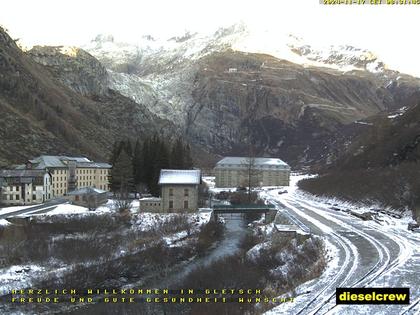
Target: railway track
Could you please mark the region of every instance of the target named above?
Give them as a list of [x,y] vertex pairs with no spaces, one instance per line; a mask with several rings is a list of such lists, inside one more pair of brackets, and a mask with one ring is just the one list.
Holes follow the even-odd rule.
[[[309,203],[305,200],[301,199],[295,195],[293,198],[287,197],[280,202],[274,199],[269,200],[278,206],[282,206],[288,209],[288,214],[294,217],[301,223],[300,219],[310,221],[312,225],[317,226],[322,225],[321,230],[326,231],[325,236],[330,238],[336,247],[340,249],[344,256],[343,262],[337,274],[321,289],[310,300],[306,301],[304,306],[294,312],[296,314],[326,314],[336,310],[343,306],[330,303],[335,301],[335,293],[336,287],[366,287],[372,284],[383,276],[390,274],[405,263],[412,256],[404,238],[398,235],[384,232],[379,229],[372,227],[370,233],[369,226],[363,225],[357,220],[349,221],[347,214],[338,213],[321,204],[314,206],[314,203]],[[358,250],[349,238],[344,235],[340,235],[340,232],[345,233],[352,233],[368,243],[371,247],[375,249],[377,259],[373,265],[361,275],[357,275],[358,263]],[[420,299],[416,299],[414,303],[405,309],[402,314],[409,314],[420,304]],[[329,226],[340,226],[340,230],[334,230]]]
[[416,311],[415,308],[420,305],[420,298],[419,298],[416,300],[409,306],[400,313],[400,315],[407,315],[411,313],[411,311],[413,311],[412,315],[416,314],[419,314],[420,310],[420,306],[419,309],[418,308],[417,313],[413,313]]

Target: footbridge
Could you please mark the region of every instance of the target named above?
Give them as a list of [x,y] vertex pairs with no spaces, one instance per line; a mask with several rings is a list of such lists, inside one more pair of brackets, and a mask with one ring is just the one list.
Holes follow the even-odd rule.
[[275,205],[270,204],[266,205],[246,204],[241,204],[239,205],[215,205],[213,206],[213,210],[214,214],[232,214],[237,213],[244,214],[248,213],[257,214],[265,214],[272,210],[276,210]]

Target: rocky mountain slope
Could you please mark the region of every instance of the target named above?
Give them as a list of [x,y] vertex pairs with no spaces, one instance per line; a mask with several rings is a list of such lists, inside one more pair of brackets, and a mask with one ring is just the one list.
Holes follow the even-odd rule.
[[333,163],[318,170],[321,176],[302,182],[301,187],[315,194],[337,196],[354,201],[365,200],[369,202],[385,204],[398,209],[407,209],[412,210],[414,215],[420,219],[420,187],[418,179],[420,175],[420,91],[412,96],[405,106],[390,114],[379,114],[362,121],[358,132],[354,134],[347,143],[343,142],[336,147],[340,152],[337,159]]
[[183,135],[193,144],[198,163],[210,166],[213,160],[208,153],[223,155],[246,154],[251,143],[259,155],[279,156],[297,168],[333,163],[342,150],[337,148],[359,132],[361,124],[355,123],[377,114],[391,112],[405,105],[420,86],[418,79],[390,70],[370,52],[347,46],[332,46],[327,52],[308,45],[303,41],[292,36],[276,38],[266,34],[253,35],[244,25],[235,25],[207,35],[188,33],[165,40],[144,36],[135,44],[116,42],[112,36],[99,36],[83,49],[72,47],[36,47],[23,54],[5,32],[1,32],[1,91],[0,100],[5,117],[0,156],[1,164],[41,153],[81,153],[104,159],[113,140],[123,137],[135,138],[144,134],[163,132],[169,135]]
[[146,35],[137,44],[119,43],[110,36],[99,36],[85,48],[106,66],[110,75],[110,86],[136,101],[152,103],[151,111],[162,118],[170,119],[179,126],[192,142],[218,154],[245,154],[249,141],[254,143],[259,154],[280,156],[295,166],[310,165],[323,159],[332,150],[342,127],[380,112],[393,110],[401,106],[420,86],[420,80],[390,70],[370,52],[348,46],[332,46],[328,52],[306,45],[301,40],[291,36],[284,38],[273,38],[266,34],[256,37],[243,25],[235,25],[208,35],[186,33],[163,41]]
[[0,28],[0,165],[22,162],[31,157],[40,154],[83,154],[99,160],[107,160],[113,141],[122,137],[137,138],[144,134],[163,131],[172,134],[177,132],[173,124],[155,115],[142,103],[137,103],[115,91],[108,89],[106,71],[98,61],[87,53],[76,49],[71,51],[60,48],[37,48],[26,54],[21,51],[5,31]]

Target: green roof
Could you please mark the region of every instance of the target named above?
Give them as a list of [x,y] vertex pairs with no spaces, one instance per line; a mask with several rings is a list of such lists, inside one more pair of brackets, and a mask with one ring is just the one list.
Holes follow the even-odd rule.
[[213,208],[222,209],[265,209],[270,208],[268,209],[273,209],[276,207],[273,205],[265,205],[249,204],[231,205],[226,205],[222,204],[224,205],[214,205]]

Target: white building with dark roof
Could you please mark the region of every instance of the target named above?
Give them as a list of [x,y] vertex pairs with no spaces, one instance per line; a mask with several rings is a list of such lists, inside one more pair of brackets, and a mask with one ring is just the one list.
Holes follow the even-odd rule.
[[178,170],[162,169],[160,173],[159,184],[161,187],[161,204],[163,212],[171,212],[194,211],[198,210],[198,187],[201,182],[201,174],[200,170]]
[[10,170],[0,170],[0,203],[8,206],[15,205],[24,205],[42,203],[52,198],[52,176],[48,171],[42,170],[25,170],[27,169],[19,170],[14,169]]
[[251,176],[252,186],[289,186],[290,170],[290,166],[283,161],[277,158],[258,158],[236,157],[225,157],[217,163],[214,169],[215,175],[215,185],[220,188],[233,187],[247,187],[249,178]]

